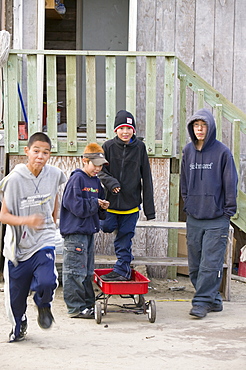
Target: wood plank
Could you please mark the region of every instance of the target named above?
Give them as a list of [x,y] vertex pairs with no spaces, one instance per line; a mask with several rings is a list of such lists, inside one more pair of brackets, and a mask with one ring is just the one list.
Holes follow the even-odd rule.
[[149,155],[155,155],[155,131],[152,124],[156,122],[156,57],[147,57],[146,64],[146,101],[149,103],[146,106],[146,148]]
[[146,98],[147,88],[146,82],[147,74],[146,76],[146,71],[147,65],[146,67],[147,59],[149,57],[137,57],[136,63],[137,61],[136,70],[137,75],[136,98],[137,102],[136,111],[136,126],[137,136],[142,137],[146,139],[147,135],[148,134],[146,130],[147,114],[146,110],[147,110]]
[[[245,0],[237,0],[235,3],[234,36],[233,59],[233,66],[234,64],[233,73],[233,83],[232,87],[233,91],[233,100],[234,104],[244,111],[246,111],[246,98],[245,100],[246,92],[246,82],[245,65],[246,49],[245,45],[246,25],[245,20],[246,8],[246,4]],[[241,153],[246,153],[246,147],[244,144],[243,147],[241,145]]]
[[[213,86],[214,52],[214,38],[216,30],[215,29],[215,8],[214,1],[196,0],[195,25],[195,36],[194,40],[195,44],[194,53],[194,70],[203,78],[209,83]],[[223,32],[221,23],[219,32]]]
[[77,123],[76,100],[76,56],[66,56],[66,107],[67,129],[67,150],[71,152],[77,152]]
[[[188,262],[187,258],[183,258],[179,257],[175,258],[171,258],[167,257],[168,258],[160,257],[148,257],[136,256],[132,262],[132,265],[138,265],[159,266],[188,266]],[[95,257],[95,264],[103,264],[114,265],[116,261],[116,258],[113,254],[112,256],[106,255],[100,255],[96,254]],[[56,257],[56,263],[62,263],[63,261],[63,257],[61,254],[57,254]]]
[[126,110],[132,113],[132,114],[136,119],[136,58],[134,57],[127,57],[126,60]]
[[198,98],[197,109],[199,110],[203,108],[204,108],[204,89],[198,89]]
[[246,194],[239,190],[238,194],[237,203],[238,209],[238,213],[235,219],[233,216],[232,221],[237,227],[245,232],[246,218]]
[[[176,6],[175,15],[175,52],[177,56],[191,68],[194,69],[194,51],[195,29],[195,19],[196,5],[196,1],[184,0],[175,1]],[[189,117],[193,114],[194,110],[194,93],[187,89],[186,105],[187,117]]]
[[[156,29],[155,34],[155,38],[156,50],[162,51],[171,50],[175,51],[175,43],[176,23],[175,25],[176,19],[176,1],[164,0],[156,0],[155,2],[156,12],[155,17],[151,20],[156,19],[155,27]],[[153,8],[154,8],[154,4],[151,2],[149,2]],[[148,34],[148,28],[146,33]],[[152,42],[153,46],[155,44]]]
[[215,120],[216,122],[216,136],[217,140],[222,141],[222,112],[223,108],[222,104],[216,104]]
[[235,164],[238,176],[238,180],[237,191],[238,195],[237,200],[237,210],[234,216],[233,215],[233,220],[237,219],[239,216],[241,204],[239,202],[239,191],[241,188],[240,166],[240,120],[234,120],[233,130],[232,147],[232,152],[234,159]]
[[[233,58],[234,28],[234,0],[230,1],[219,1],[215,2],[215,13],[216,15],[214,19],[215,23],[214,46],[214,62],[213,68],[214,72],[213,79],[213,86],[230,101],[232,101],[233,91],[232,92],[233,80]],[[223,143],[229,147],[231,143],[230,139],[232,136],[232,125],[230,125],[224,120],[223,127]]]
[[18,77],[17,72],[18,74],[17,61],[17,56],[10,55],[7,63],[8,68],[7,71],[8,76],[7,85],[7,92],[6,92],[9,104],[8,107],[8,120],[9,126],[4,128],[8,131],[7,136],[9,141],[6,148],[6,152],[12,153],[17,152],[19,148],[18,139],[18,110],[19,102],[17,86],[18,81]]
[[[171,173],[170,176],[170,183],[169,210],[169,222],[178,222],[179,216],[179,174],[177,173]],[[168,249],[167,253],[168,257],[177,257],[178,253],[178,230],[175,228],[171,228],[170,230],[169,228],[168,239]],[[172,279],[176,278],[177,274],[177,269],[175,268],[169,268],[167,271],[167,276]]]
[[138,6],[137,23],[137,50],[149,50],[147,51],[155,50],[155,36],[156,38],[155,29],[155,23],[154,21],[156,16],[155,12],[155,8],[156,8],[155,2],[151,2],[148,0],[141,0],[141,4]]
[[[8,63],[5,63],[3,67],[3,73],[2,78],[3,76],[2,84],[3,92],[2,109],[4,106],[8,108],[4,110],[4,122],[5,126],[4,137],[4,147],[6,155],[6,159],[7,158],[7,154],[9,151],[9,141],[10,143],[9,136],[9,127],[10,129],[9,120],[9,102],[8,83],[8,77],[7,79],[8,71]],[[1,164],[4,169],[4,171],[3,175],[5,175],[5,171],[6,163],[1,162]],[[1,122],[1,127],[3,126],[3,122]],[[7,162],[5,158],[4,162]],[[1,237],[0,240],[2,240]]]
[[[235,118],[233,126],[233,132],[232,143],[233,143],[232,147],[232,151],[236,168],[237,170],[238,175],[240,178],[240,127],[241,123],[240,120],[236,120]],[[239,189],[240,187],[240,182],[239,184]]]
[[176,31],[175,38],[175,50],[177,57],[181,58],[190,68],[194,68],[194,43],[195,21],[196,1],[184,0],[179,0],[178,3],[176,1],[176,12],[175,17],[176,15],[175,33]]
[[[176,1],[164,0],[156,0],[155,2],[151,2],[151,7],[156,8],[155,15],[154,20],[155,18],[155,38],[152,43],[152,48],[155,44],[155,50],[162,51],[170,50],[175,51],[175,47],[176,23]],[[156,115],[156,138],[159,139],[162,137],[163,117],[163,100],[164,82],[165,58],[157,58],[157,80],[158,82],[156,88],[156,108],[157,106]],[[146,32],[148,37],[148,29],[143,28]]]
[[144,56],[176,57],[176,54],[174,52],[148,51],[114,51],[106,50],[108,51],[94,50],[73,50],[69,49],[65,50],[61,49],[57,50],[58,49],[52,50],[45,50],[25,49],[11,49],[8,54],[29,54],[42,55],[77,56],[120,56],[127,57],[125,56],[134,57]]
[[[150,257],[136,256],[132,262],[131,261],[131,265],[136,265],[157,266],[178,266],[187,267],[188,265],[188,259],[184,257],[171,258],[169,257],[164,258],[162,257]],[[95,257],[95,264],[101,264],[114,265],[116,261],[116,257],[114,256],[104,255],[100,255],[96,254]],[[63,257],[61,254],[57,254],[56,257],[56,263],[63,263]],[[226,268],[228,267],[226,263],[224,263],[222,268]]]
[[86,119],[87,141],[90,142],[95,142],[96,140],[96,74],[95,57],[91,56],[87,56],[86,59]]
[[181,165],[182,151],[183,149],[186,144],[187,131],[186,124],[187,117],[186,116],[186,86],[187,82],[186,79],[186,75],[180,75],[180,117],[179,136],[179,156],[180,160],[179,164],[181,169]]
[[175,65],[173,57],[165,57],[165,80],[164,97],[163,120],[163,128],[162,149],[162,153],[168,155],[166,154],[172,155],[173,133],[173,122],[174,114],[173,116],[174,93],[174,75],[175,77],[174,65]]
[[46,122],[47,126],[47,132],[52,142],[52,152],[58,152],[57,135],[57,97],[56,62],[56,56],[46,56],[46,80],[47,86],[47,118]]
[[148,220],[150,221],[139,220],[137,223],[136,227],[156,228],[161,228],[172,229],[170,228],[179,229],[186,229],[186,222],[174,222],[166,221],[168,222],[162,221]]
[[115,56],[106,57],[106,139],[110,139],[114,137],[115,136],[114,129],[114,121],[116,114],[116,60]]
[[215,88],[229,100],[232,101],[232,82],[233,60],[233,55],[232,51],[233,49],[234,27],[234,0],[232,1],[216,1],[215,4],[215,27],[214,25],[216,31],[214,35],[214,63],[213,70],[214,68],[213,84]]
[[28,135],[29,137],[36,132],[39,131],[38,123],[37,118],[38,114],[37,97],[37,55],[27,55],[27,103],[28,131]]
[[[72,152],[67,150],[67,138],[66,133],[63,138],[59,137],[58,144],[58,153],[53,152],[53,155],[72,156],[78,156],[85,147],[87,142],[84,138],[83,142],[78,133],[77,137],[81,139],[77,143],[77,150],[76,152]],[[163,155],[162,152],[162,145],[160,141],[157,141],[155,145],[155,151],[156,153],[155,158],[160,159],[168,159],[172,156],[168,155]],[[19,150],[17,151],[19,155],[23,155],[24,151],[24,145],[25,147],[27,142],[23,140],[23,141],[19,142]],[[100,136],[97,136],[97,141],[99,145],[101,145],[105,142],[105,138],[101,138]]]

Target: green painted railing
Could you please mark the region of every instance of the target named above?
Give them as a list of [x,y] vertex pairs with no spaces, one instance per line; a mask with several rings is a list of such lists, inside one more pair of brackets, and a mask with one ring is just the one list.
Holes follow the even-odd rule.
[[[29,135],[42,129],[38,108],[43,102],[43,96],[39,93],[38,78],[37,72],[40,60],[45,56],[46,76],[47,108],[47,132],[52,141],[52,155],[69,156],[75,156],[81,153],[87,142],[96,141],[100,142],[113,136],[113,125],[116,112],[116,82],[117,56],[125,57],[125,67],[126,73],[124,86],[126,99],[124,107],[135,115],[139,106],[144,106],[144,113],[145,121],[140,124],[144,134],[146,147],[150,156],[164,158],[178,157],[186,143],[186,127],[187,87],[196,93],[197,110],[207,104],[213,108],[216,119],[218,139],[222,140],[222,130],[223,116],[233,125],[233,153],[238,171],[240,174],[240,131],[246,134],[246,115],[187,66],[172,53],[154,52],[64,51],[10,50],[8,62],[4,67],[4,112],[5,152],[11,154],[23,154],[23,149],[26,144],[26,140],[19,140],[18,123],[21,119],[21,107],[18,95],[17,84],[22,82],[25,76],[26,104],[28,123],[28,131]],[[64,56],[66,61],[66,114],[67,130],[66,135],[60,136],[57,127],[57,60],[58,56]],[[96,84],[97,74],[96,59],[99,55],[105,58],[105,103],[106,107],[105,124],[105,137],[99,137],[97,131],[96,96]],[[77,131],[77,95],[78,87],[76,56],[81,56],[85,57],[86,105],[86,133],[82,138]],[[170,213],[169,217],[170,221],[178,221],[179,169],[178,165],[171,175],[170,188]],[[238,212],[232,221],[241,229],[246,231],[246,195],[241,191],[239,181]],[[174,133],[174,116],[179,124],[179,141]],[[179,152],[175,154],[176,142],[179,142]],[[181,102],[177,108],[176,101]],[[157,125],[157,111],[159,118]],[[160,114],[162,117],[160,124]]]
[[[114,119],[116,112],[116,80],[117,56],[124,56],[126,61],[126,72],[125,89],[126,101],[122,104],[135,115],[139,99],[137,95],[137,58],[145,58],[146,64],[145,77],[146,81],[145,92],[145,115],[146,119],[145,126],[145,141],[149,155],[165,157],[171,157],[173,150],[173,119],[175,64],[175,55],[166,53],[117,52],[77,51],[45,51],[23,50],[11,50],[7,64],[4,69],[5,89],[5,104],[8,108],[5,115],[6,143],[6,152],[11,153],[21,153],[26,142],[18,140],[18,122],[20,118],[20,104],[17,93],[17,83],[21,81],[22,74],[20,68],[26,59],[26,78],[28,129],[29,136],[40,129],[37,119],[39,102],[38,103],[37,62],[38,56],[45,55],[46,65],[47,117],[49,123],[47,131],[52,141],[52,149],[53,155],[59,154],[69,156],[81,153],[81,149],[85,145],[85,141],[80,140],[77,130],[77,97],[76,60],[77,56],[85,56],[86,104],[86,136],[85,140],[89,142],[97,140],[96,93],[96,56],[103,56],[105,60],[105,84],[106,108],[105,124],[106,128],[105,139],[114,136],[113,129]],[[57,130],[57,84],[56,61],[57,56],[65,56],[66,60],[66,112],[67,132],[66,139],[59,138]],[[163,114],[162,139],[156,140],[155,126],[156,106],[156,80],[158,76],[156,70],[157,58],[162,58],[164,62],[161,74],[164,78],[165,87],[161,93]]]

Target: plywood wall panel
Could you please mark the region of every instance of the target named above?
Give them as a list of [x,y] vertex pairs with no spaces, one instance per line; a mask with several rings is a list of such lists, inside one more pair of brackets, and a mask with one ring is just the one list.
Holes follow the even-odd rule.
[[[245,71],[246,59],[246,24],[245,20],[246,8],[246,0],[237,0],[235,4],[235,19],[234,23],[235,31],[234,43],[233,64],[233,72],[232,97],[233,103],[243,110],[246,110],[246,75]],[[245,135],[241,134],[241,154],[245,156],[246,154],[246,140]]]
[[[150,164],[152,173],[154,189],[154,196],[156,211],[156,221],[168,221],[169,207],[169,178],[170,166],[169,159],[164,159],[150,158]],[[132,247],[133,253],[138,256],[167,256],[168,238],[168,234],[167,230],[144,228],[137,228]],[[80,157],[72,157],[52,156],[49,161],[49,164],[56,166],[62,170],[68,179],[70,176],[71,172],[77,168],[82,168],[82,161]],[[113,242],[115,237],[114,233],[110,234],[106,234],[101,231],[95,235],[95,252],[98,254],[114,255],[114,247]],[[152,267],[148,269],[150,276],[161,277],[165,277],[166,271],[166,267]],[[17,163],[27,163],[27,156],[10,156],[10,170],[12,170]],[[62,195],[65,185],[64,183],[60,188],[59,195],[59,202],[61,202]],[[140,213],[140,220],[146,220],[142,209]]]
[[214,50],[214,18],[215,12],[214,5],[214,1],[210,1],[196,0],[196,8],[195,31],[195,42],[194,67],[196,71],[199,70],[199,75],[206,80],[209,84],[213,84],[213,72]]

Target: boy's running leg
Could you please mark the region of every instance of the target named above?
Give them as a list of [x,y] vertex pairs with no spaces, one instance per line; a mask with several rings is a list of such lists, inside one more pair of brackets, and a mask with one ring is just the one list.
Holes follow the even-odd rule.
[[51,312],[51,302],[53,301],[54,295],[55,290],[58,286],[57,272],[55,266],[54,250],[53,247],[49,248],[48,247],[37,252],[31,257],[33,266],[33,278],[31,286],[31,290],[36,292],[35,293],[33,298],[38,308],[38,323],[41,328],[46,329],[50,328],[54,319],[54,318]]
[[27,305],[27,299],[29,292],[32,276],[32,268],[29,260],[20,263],[16,266],[11,262],[6,259],[5,262],[4,272],[5,286],[5,304],[7,313],[10,320],[12,324],[12,328],[11,332],[9,336],[9,341],[12,342],[20,341],[24,339],[26,334],[27,328],[27,319],[25,314]]

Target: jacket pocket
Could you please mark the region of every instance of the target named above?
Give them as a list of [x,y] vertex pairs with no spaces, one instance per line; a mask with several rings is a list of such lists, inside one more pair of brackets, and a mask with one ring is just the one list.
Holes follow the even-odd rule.
[[211,219],[219,217],[223,215],[223,210],[220,209],[217,205],[215,201],[214,195],[189,195],[186,199],[184,210],[186,211],[186,213],[192,216],[197,219]]
[[70,242],[65,242],[63,250],[63,273],[69,274],[80,275],[86,275],[86,252],[84,246],[84,244],[78,241],[68,241]]

